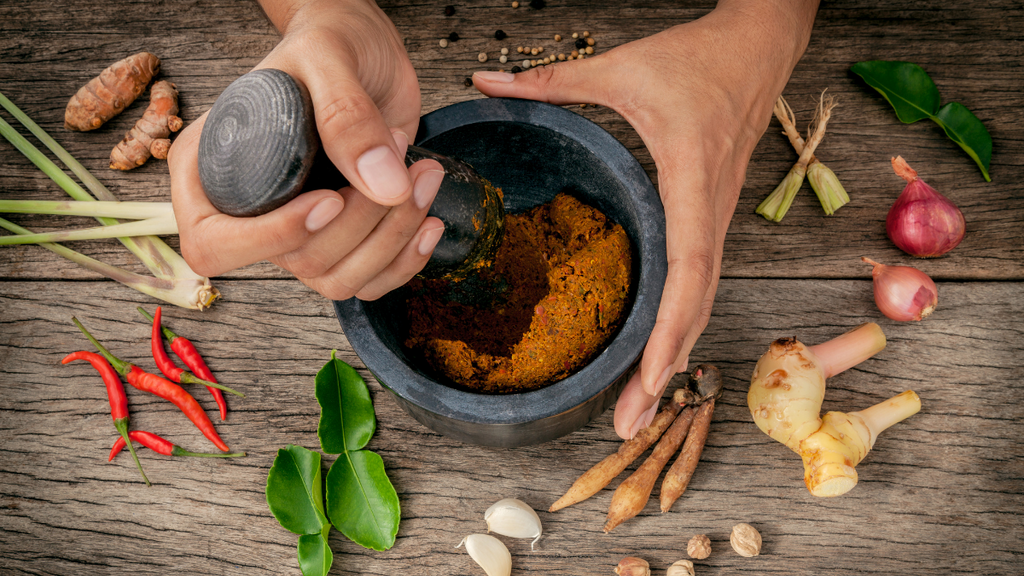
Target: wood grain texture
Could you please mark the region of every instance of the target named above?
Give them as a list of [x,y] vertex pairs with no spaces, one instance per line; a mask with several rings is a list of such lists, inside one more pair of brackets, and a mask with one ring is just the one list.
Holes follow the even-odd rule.
[[[898,324],[877,317],[866,280],[733,280],[723,281],[715,314],[691,358],[721,366],[726,384],[700,465],[684,497],[666,515],[659,514],[656,495],[639,516],[605,535],[600,530],[615,483],[587,501],[550,515],[544,511],[582,472],[618,447],[609,411],[581,431],[539,446],[507,451],[464,445],[433,433],[406,416],[374,380],[369,382],[380,424],[369,448],[381,454],[401,499],[403,519],[395,548],[384,553],[368,552],[334,533],[335,574],[476,574],[478,569],[454,545],[466,534],[484,531],[483,511],[498,498],[517,496],[538,509],[546,534],[533,553],[526,541],[507,540],[517,572],[569,575],[607,574],[622,555],[640,555],[659,570],[683,556],[690,535],[708,533],[715,552],[698,566],[702,574],[745,572],[791,574],[933,573],[1014,574],[1021,560],[1024,460],[1020,407],[1023,402],[1024,306],[1013,283],[941,283],[938,312],[922,323]],[[105,282],[0,282],[0,390],[0,572],[7,574],[297,574],[295,536],[281,528],[267,511],[262,489],[276,450],[290,442],[317,450],[313,377],[333,349],[368,376],[348,345],[326,301],[292,281],[226,281],[227,301],[201,316],[168,309],[166,324],[195,341],[222,382],[245,391],[247,399],[229,398],[229,420],[215,423],[226,443],[250,457],[227,461],[176,459],[140,452],[154,487],[147,489],[125,455],[108,464],[104,458],[115,437],[101,381],[86,364],[59,365],[65,352],[89,347],[68,319],[74,313],[113,351],[150,369],[147,328],[133,309],[147,300],[125,288]],[[755,361],[772,338],[794,334],[813,344],[867,320],[881,320],[890,345],[876,357],[830,381],[825,410],[860,409],[910,388],[924,401],[921,413],[885,432],[859,469],[860,484],[844,498],[814,499],[804,489],[799,458],[755,428],[746,407],[746,386]],[[134,427],[159,433],[191,450],[212,448],[176,409],[157,398],[128,389]],[[742,559],[729,549],[728,532],[738,522],[752,523],[766,541],[760,558]],[[217,408],[201,388],[195,394],[211,415]]]
[[[688,538],[708,533],[714,553],[698,564],[698,574],[1019,574],[1024,552],[1024,364],[1022,283],[1024,279],[1024,43],[1024,7],[1017,1],[949,3],[913,0],[883,4],[851,0],[824,3],[809,47],[785,90],[801,125],[810,117],[811,99],[827,86],[842,102],[818,155],[841,176],[854,201],[828,219],[806,186],[781,225],[766,222],[752,211],[796,159],[774,121],[754,152],[727,242],[713,317],[690,359],[719,365],[727,382],[702,459],[686,493],[669,514],[659,514],[655,497],[640,515],[605,536],[601,530],[614,484],[583,503],[552,514],[543,512],[582,472],[618,447],[611,410],[577,433],[539,446],[507,451],[463,445],[432,432],[405,415],[376,382],[369,380],[380,426],[369,447],[382,456],[401,499],[403,519],[395,548],[382,554],[362,549],[333,532],[334,574],[481,574],[457,543],[467,534],[486,530],[481,515],[496,500],[515,495],[538,509],[546,534],[533,553],[527,542],[507,539],[516,573],[609,574],[622,555],[644,556],[657,574],[684,555]],[[0,574],[297,574],[296,537],[275,523],[262,494],[275,451],[289,443],[318,448],[313,377],[333,350],[368,376],[341,332],[329,303],[267,262],[233,271],[216,282],[226,298],[204,314],[165,309],[167,325],[193,339],[220,380],[249,394],[244,400],[228,396],[229,418],[215,424],[228,445],[251,456],[227,461],[175,459],[139,452],[154,487],[146,489],[125,454],[109,464],[104,459],[115,435],[100,378],[85,364],[59,365],[66,352],[89,347],[69,321],[75,314],[117,353],[150,369],[147,328],[133,308],[155,302],[31,245],[0,250]],[[167,164],[155,161],[124,175],[106,169],[108,153],[146,106],[141,100],[98,131],[72,134],[61,127],[66,99],[105,66],[131,53],[148,49],[163,58],[163,77],[178,84],[186,123],[206,112],[227,84],[259,62],[279,39],[254,2],[232,0],[24,2],[0,2],[0,88],[125,200],[167,200]],[[862,254],[890,264],[913,263],[939,280],[940,308],[922,323],[898,324],[880,319],[890,344],[879,356],[830,381],[825,410],[857,410],[910,388],[922,396],[923,412],[885,432],[859,469],[860,484],[844,498],[821,500],[806,493],[799,459],[753,426],[745,402],[749,373],[771,338],[793,335],[814,344],[877,316]],[[424,112],[480,96],[462,80],[480,68],[496,69],[499,47],[532,44],[554,49],[553,34],[590,30],[603,51],[705,14],[715,3],[660,0],[624,2],[550,1],[544,10],[511,9],[505,0],[459,2],[454,17],[444,17],[441,3],[390,0],[381,4],[398,28],[420,78]],[[884,100],[847,73],[853,61],[900,58],[921,64],[936,80],[944,101],[964,102],[987,125],[994,139],[991,183],[985,183],[971,160],[932,124],[901,125]],[[903,186],[887,165],[893,154],[903,154],[927,181],[960,205],[969,223],[966,241],[939,260],[911,261],[885,239],[884,215]],[[172,405],[129,388],[133,423],[195,451],[212,447]],[[64,193],[4,142],[0,142],[0,194],[8,198],[60,199]],[[656,181],[652,159],[633,129],[611,109],[569,107],[605,127],[633,153]],[[754,524],[765,538],[761,557],[741,559],[728,546],[729,529],[739,521]],[[140,272],[141,266],[115,241],[76,242],[76,250]],[[11,216],[11,220],[42,231],[65,225],[56,217]],[[217,410],[206,390],[194,394],[212,416]],[[436,42],[455,30],[463,39],[442,50]],[[486,67],[475,60],[481,50],[492,55]],[[498,27],[510,36],[501,43],[492,37]]]
[[[818,16],[811,42],[785,91],[802,126],[811,119],[812,98],[826,87],[841,100],[819,155],[841,177],[853,200],[833,217],[825,217],[807,185],[782,224],[771,224],[753,210],[783,177],[796,157],[774,121],[754,152],[724,250],[723,277],[842,278],[866,277],[869,271],[858,259],[865,254],[887,263],[911,262],[885,236],[884,217],[904,183],[890,171],[889,156],[903,154],[928,182],[963,208],[968,225],[967,237],[956,251],[923,266],[939,279],[1024,279],[1024,230],[1017,224],[1024,219],[1024,77],[1020,73],[1024,10],[1018,1],[976,2],[953,8],[940,1],[878,4],[862,1],[826,2]],[[162,2],[117,2],[117,10],[95,0],[70,3],[31,1],[0,4],[0,88],[125,200],[169,199],[166,163],[155,161],[124,175],[106,169],[108,152],[146,106],[142,100],[96,132],[72,133],[62,130],[63,109],[70,95],[107,64],[144,48],[164,59],[162,76],[179,84],[183,119],[188,123],[209,109],[226,84],[258,63],[279,38],[253,2],[222,1]],[[545,10],[512,9],[501,1],[460,2],[454,16],[445,18],[441,3],[382,1],[403,37],[420,79],[424,112],[482,95],[462,83],[474,70],[498,68],[499,47],[521,45],[545,45],[550,52],[569,43],[555,44],[553,34],[589,29],[597,40],[598,53],[707,13],[712,2],[549,2]],[[985,123],[993,137],[992,183],[985,183],[972,161],[931,122],[902,126],[884,100],[847,71],[852,62],[868,59],[905,59],[921,64],[935,79],[944,101],[962,101]],[[38,247],[7,248],[0,262],[0,278],[97,278]],[[17,198],[60,198],[64,193],[4,143],[0,145],[0,191]],[[636,155],[656,182],[655,168],[645,147],[631,127],[611,109],[569,107],[605,127]],[[117,265],[140,269],[131,256],[113,240],[76,243],[82,252]],[[227,278],[286,278],[287,273],[265,262],[228,273]],[[45,231],[61,225],[58,217],[16,217],[15,222]],[[463,39],[442,50],[436,41],[454,31]],[[492,36],[499,27],[510,36],[500,43]],[[485,66],[475,60],[481,50],[492,56]]]

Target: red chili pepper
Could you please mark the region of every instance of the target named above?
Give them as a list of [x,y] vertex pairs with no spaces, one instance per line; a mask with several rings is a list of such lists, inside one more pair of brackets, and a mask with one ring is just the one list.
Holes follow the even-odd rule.
[[152,393],[171,402],[183,412],[204,435],[220,449],[225,452],[231,451],[217,433],[210,420],[196,400],[178,385],[156,375],[147,373],[137,366],[121,360],[115,357],[92,336],[76,318],[72,318],[74,323],[109,362],[117,372],[125,376],[129,384],[140,390]]
[[[86,360],[98,371],[102,378],[106,387],[113,420],[115,427],[121,436],[122,441],[128,437],[129,417],[127,399],[122,383],[118,374],[104,357],[96,353],[85,351],[80,351],[69,354],[62,361],[62,365],[78,360]],[[141,465],[133,448],[131,454],[147,486],[151,485],[141,466]]]
[[[160,454],[177,457],[185,456],[192,457],[210,457],[215,458],[242,457],[246,455],[244,452],[223,454],[219,453],[199,453],[188,451],[155,434],[145,431],[131,431],[129,435],[130,439]],[[124,438],[118,438],[111,449],[108,459],[110,462],[126,445]]]
[[[177,367],[164,350],[161,335],[161,307],[157,308],[155,318],[151,318],[143,308],[139,307],[136,309],[152,323],[151,348],[153,357],[160,371],[172,381],[182,383],[192,383],[205,385],[213,396],[218,406],[222,420],[226,419],[226,404],[221,390],[243,397],[244,395],[218,383],[217,383],[203,362],[202,366],[205,371],[206,375],[198,375],[200,371],[193,369],[197,374],[194,374]],[[168,330],[163,330],[173,335],[168,337],[171,342],[172,351],[175,347],[174,342],[179,339]]]

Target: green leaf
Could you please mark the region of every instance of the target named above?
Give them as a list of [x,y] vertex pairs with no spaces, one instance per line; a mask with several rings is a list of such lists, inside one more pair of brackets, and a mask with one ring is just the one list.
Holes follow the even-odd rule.
[[924,70],[912,63],[893,61],[866,61],[857,63],[850,68],[885,97],[893,107],[899,119],[905,123],[912,123],[927,117],[943,128],[948,137],[959,145],[978,165],[986,181],[991,181],[989,173],[992,149],[991,136],[982,122],[962,104],[951,102],[939,109],[940,96],[935,84]]
[[265,493],[268,505],[273,515],[284,528],[298,535],[320,534],[328,523],[323,506],[320,454],[295,445],[290,445],[279,450],[268,475]]
[[927,118],[932,118],[939,109],[940,95],[936,86],[928,74],[916,64],[897,61],[876,61],[857,62],[850,70],[863,78],[866,83],[883,95],[891,104],[900,120],[905,123],[911,123]]
[[327,512],[334,526],[351,540],[365,547],[380,551],[390,549],[394,544],[401,516],[400,506],[396,491],[386,474],[382,458],[372,451],[362,450],[344,453],[332,465],[327,476]]
[[330,454],[338,454],[348,451],[361,449],[368,443],[374,432],[376,423],[372,402],[365,382],[353,368],[346,363],[335,358],[335,351],[332,350],[331,359],[318,373],[315,379],[316,398],[322,409],[318,427],[318,434],[323,452]]
[[298,538],[298,560],[301,571],[304,576],[327,576],[333,561],[333,555],[328,543],[328,533],[331,525],[327,525],[322,533],[303,535]]
[[961,104],[956,102],[951,102],[942,107],[933,119],[938,124],[943,128],[949,138],[958,144],[977,164],[981,170],[986,181],[991,181],[988,170],[990,165],[992,149],[992,139],[984,124],[971,112]]

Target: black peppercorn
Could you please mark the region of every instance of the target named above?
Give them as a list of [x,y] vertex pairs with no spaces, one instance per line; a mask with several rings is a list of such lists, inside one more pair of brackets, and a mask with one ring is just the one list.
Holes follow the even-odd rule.
[[495,39],[501,41],[499,40],[503,40],[508,37],[504,31],[499,29],[494,34]]
[[530,5],[530,7],[538,10],[543,8],[547,5],[546,4],[545,0],[531,0]]
[[465,87],[469,87],[473,86],[473,82],[471,78],[470,77],[466,77],[464,81],[464,85]]
[[454,6],[450,5],[446,6],[445,5],[444,12],[445,16],[450,16],[454,15],[455,11],[455,10]]
[[522,72],[522,68],[519,66],[513,66],[511,69],[511,73],[515,74],[518,73]]
[[460,38],[458,34],[459,33],[453,32],[448,37],[449,41],[454,42],[459,40]]
[[576,39],[574,44],[576,49],[585,49],[587,45],[586,40],[582,38]]

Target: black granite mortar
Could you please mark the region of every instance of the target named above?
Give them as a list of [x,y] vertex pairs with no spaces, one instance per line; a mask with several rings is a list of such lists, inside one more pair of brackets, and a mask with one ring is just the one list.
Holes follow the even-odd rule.
[[564,379],[534,391],[502,395],[479,394],[445,384],[429,368],[411,357],[402,345],[408,329],[404,292],[401,288],[376,301],[365,303],[354,298],[333,303],[341,325],[356,353],[382,385],[394,395],[401,407],[419,422],[440,433],[469,443],[501,447],[513,447],[544,442],[574,432],[611,406],[635,369],[655,321],[667,270],[663,206],[649,178],[630,152],[602,128],[573,112],[549,104],[513,99],[482,99],[451,105],[426,115],[421,120],[415,144],[469,163],[484,177],[503,190],[506,212],[517,213],[548,201],[563,190],[596,207],[624,228],[634,247],[632,304],[625,322],[605,349],[583,368]]

